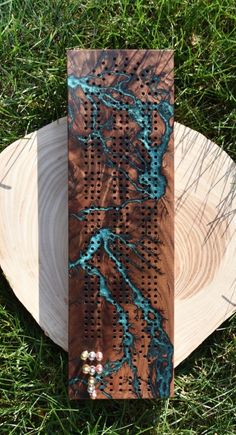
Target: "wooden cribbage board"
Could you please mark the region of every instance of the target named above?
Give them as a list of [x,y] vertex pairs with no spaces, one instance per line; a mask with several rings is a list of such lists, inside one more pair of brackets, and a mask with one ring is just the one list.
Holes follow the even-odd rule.
[[97,399],[149,398],[168,397],[173,394],[173,332],[174,274],[174,220],[173,107],[173,52],[168,50],[84,50],[76,49],[68,51],[68,139],[69,175],[69,395],[71,399],[87,399],[87,375],[82,373],[81,351],[103,351],[103,373],[96,376]]

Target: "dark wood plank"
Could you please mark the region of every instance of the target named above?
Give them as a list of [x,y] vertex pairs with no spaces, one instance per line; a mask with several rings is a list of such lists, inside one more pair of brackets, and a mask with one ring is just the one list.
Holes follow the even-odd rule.
[[174,271],[173,174],[173,53],[169,51],[147,50],[70,50],[68,54],[68,112],[69,154],[69,396],[74,399],[88,399],[87,385],[88,375],[82,373],[81,351],[103,351],[103,373],[95,375],[97,397],[103,399],[146,398],[167,397],[173,394],[173,310],[174,290],[173,275]]

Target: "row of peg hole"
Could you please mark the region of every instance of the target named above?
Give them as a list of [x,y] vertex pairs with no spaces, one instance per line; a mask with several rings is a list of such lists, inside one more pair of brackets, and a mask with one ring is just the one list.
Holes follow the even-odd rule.
[[[122,116],[119,116],[120,120],[121,118],[124,125],[129,123],[129,119],[127,114],[125,114],[122,120]],[[86,194],[88,189],[91,191],[87,193],[93,194],[89,196],[93,198],[94,189],[90,187],[92,185],[90,184],[86,189],[85,187],[85,192]],[[97,218],[95,220],[91,219],[89,223],[88,222],[89,229],[93,228],[93,225],[90,224],[90,222],[93,222],[97,224],[101,221]],[[98,326],[98,321],[102,319],[98,315],[93,323],[90,318],[91,327],[95,324]],[[124,334],[116,334],[114,331],[114,338],[120,338],[122,341],[123,335]],[[112,220],[116,223],[121,222],[123,218],[121,220],[120,216],[118,221],[117,216]],[[99,193],[99,188],[101,187],[100,183],[97,183],[97,179],[94,180],[95,181],[96,180],[96,189]],[[86,160],[84,164],[93,163],[91,158],[91,153],[90,156],[89,160]],[[100,158],[99,153],[97,151],[96,156],[96,163]],[[142,345],[142,350],[139,350],[138,353],[143,353],[145,345]],[[117,324],[116,322],[112,322],[113,327],[117,329]],[[129,248],[124,247],[120,247],[121,250],[125,250],[129,251]],[[121,144],[123,145],[124,141],[123,135],[120,139]],[[115,152],[120,152],[121,156],[124,150],[123,148],[120,150]],[[109,384],[111,389],[112,389],[113,384],[111,381]],[[113,189],[113,194],[117,193],[117,189]],[[116,137],[114,137],[113,140],[118,141],[120,140]],[[129,219],[129,214],[127,211],[126,218]],[[130,380],[128,381],[129,385],[132,385],[132,381]],[[124,130],[123,126],[118,128],[120,130]],[[122,387],[122,383],[120,381],[118,386]],[[116,289],[113,285],[113,291],[116,292]],[[138,76],[136,79],[137,81],[141,80]],[[104,67],[105,72],[109,68],[105,67]],[[138,69],[138,66],[134,68],[134,71]],[[145,76],[145,74],[141,72],[141,76]],[[155,119],[153,122],[155,125],[157,122]],[[123,389],[119,387],[119,391],[123,391]],[[105,62],[103,60],[102,65],[105,65]],[[144,92],[142,92],[142,96],[143,95],[147,94]],[[115,125],[117,122],[115,118],[114,123]],[[120,287],[117,287],[117,290],[120,291]],[[132,391],[132,388],[129,388],[128,391]],[[141,88],[145,87],[143,86],[145,85],[141,84]],[[156,116],[157,118],[157,114],[153,114],[155,118]],[[144,353],[143,357],[147,357],[146,353],[145,355]],[[115,67],[118,67],[118,64],[115,64]],[[100,102],[97,102],[98,106],[100,105]],[[87,128],[89,127],[89,123],[87,123]],[[129,130],[129,127],[126,127],[126,130]],[[148,217],[150,215],[151,217],[151,213],[148,213]],[[145,285],[145,282],[142,282],[142,285]],[[127,56],[126,60],[128,61],[129,59]],[[93,73],[97,72],[93,69]],[[146,73],[150,72],[146,69]],[[114,129],[115,131],[116,127],[114,124]],[[156,246],[153,250],[157,250]],[[105,81],[105,78],[103,77],[103,81]],[[98,116],[98,121],[100,118],[100,116]],[[145,337],[143,334],[141,338]],[[91,177],[90,180],[85,180],[87,181],[91,181]],[[142,219],[142,221],[146,220],[147,219]],[[116,61],[116,58],[112,59]],[[152,254],[148,254],[149,257]],[[125,391],[127,391],[127,388],[125,388]],[[127,143],[128,141],[130,139],[127,139]],[[91,298],[88,299],[91,301]],[[131,73],[131,75],[135,75],[133,74]],[[127,309],[126,312],[128,313]],[[134,359],[137,360],[137,358]],[[126,66],[128,65],[123,65]],[[119,71],[118,69],[117,72]],[[99,73],[98,76],[99,78]],[[128,109],[128,104],[127,107]],[[128,289],[127,292],[128,294]]]

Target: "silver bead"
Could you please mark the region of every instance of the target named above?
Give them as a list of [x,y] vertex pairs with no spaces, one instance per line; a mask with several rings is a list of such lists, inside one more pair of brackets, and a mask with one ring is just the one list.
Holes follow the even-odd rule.
[[92,375],[94,375],[96,373],[96,369],[95,366],[90,366],[89,374]]
[[94,393],[92,392],[96,389],[95,388],[94,386],[88,386],[87,390],[89,394]]
[[90,351],[92,352],[89,352],[88,357],[90,361],[93,361],[96,357],[96,353],[94,351]]

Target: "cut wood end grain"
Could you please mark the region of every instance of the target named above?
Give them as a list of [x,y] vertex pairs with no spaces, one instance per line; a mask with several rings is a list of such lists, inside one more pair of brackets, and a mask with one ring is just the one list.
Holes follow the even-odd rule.
[[[11,144],[0,154],[0,265],[12,288],[16,295],[50,338],[66,351],[68,346],[67,322],[68,310],[68,279],[67,268],[68,246],[67,185],[67,120],[63,118]],[[236,284],[236,272],[234,262],[236,254],[236,194],[235,190],[236,174],[236,165],[222,149],[199,133],[175,122],[175,312],[175,366],[185,359],[199,344],[236,310],[235,292]]]

